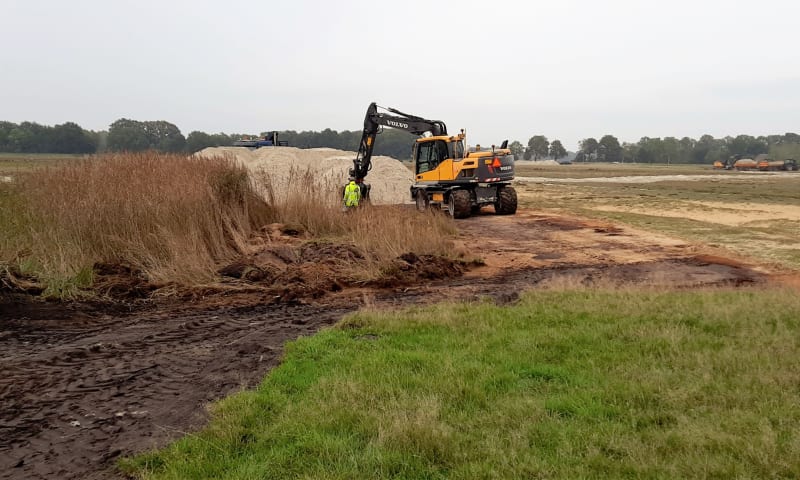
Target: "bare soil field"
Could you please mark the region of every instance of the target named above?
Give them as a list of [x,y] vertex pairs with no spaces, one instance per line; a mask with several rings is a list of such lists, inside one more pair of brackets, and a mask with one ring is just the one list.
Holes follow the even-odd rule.
[[140,285],[131,284],[132,273],[110,267],[102,279],[110,291],[127,294],[129,298],[106,303],[41,303],[21,293],[0,292],[0,478],[113,478],[120,475],[113,469],[116,458],[161,446],[203,425],[206,404],[242,388],[253,387],[280,361],[284,342],[318,331],[358,308],[386,308],[447,300],[511,303],[526,289],[587,285],[667,288],[744,287],[774,283],[800,284],[793,274],[730,257],[716,249],[604,221],[528,208],[505,218],[486,212],[457,223],[459,231],[454,248],[463,253],[464,262],[405,255],[397,260],[393,270],[380,282],[358,284],[338,274],[353,253],[349,249],[322,245],[289,249],[303,243],[287,231],[284,244],[270,247],[227,268],[227,280],[209,288],[153,297]]
[[764,172],[752,173],[732,172],[716,175],[694,176],[682,175],[664,176],[662,170],[656,175],[638,177],[619,174],[630,173],[622,169],[595,172],[595,178],[518,178],[517,188],[523,206],[535,207],[551,213],[565,212],[617,223],[622,223],[695,243],[718,247],[726,256],[735,255],[796,269],[800,268],[800,197],[800,176],[795,172]]

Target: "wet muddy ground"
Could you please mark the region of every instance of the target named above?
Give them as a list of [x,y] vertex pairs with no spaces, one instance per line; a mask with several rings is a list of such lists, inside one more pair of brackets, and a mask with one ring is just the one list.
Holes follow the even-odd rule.
[[[446,300],[514,302],[523,291],[535,288],[597,286],[613,287],[636,286],[660,288],[739,287],[772,282],[770,272],[673,239],[577,218],[521,212],[514,216],[479,215],[459,223],[460,234],[453,247],[468,259],[479,259],[483,266],[440,265],[442,272],[425,272],[418,264],[430,265],[430,260],[411,256],[399,262],[404,272],[424,271],[419,280],[367,286],[343,285],[333,277],[309,289],[293,288],[290,295],[275,295],[274,283],[269,289],[258,289],[261,274],[252,278],[253,289],[135,303],[85,304],[37,303],[18,293],[0,300],[0,478],[117,478],[113,463],[118,457],[160,446],[204,425],[206,404],[237,390],[254,386],[280,361],[284,343],[313,333],[366,304],[376,309]],[[315,248],[312,262],[298,263],[309,275],[292,280],[301,285],[313,276],[314,262],[321,262],[329,274],[336,264]],[[330,256],[345,255],[345,250],[330,249]]]

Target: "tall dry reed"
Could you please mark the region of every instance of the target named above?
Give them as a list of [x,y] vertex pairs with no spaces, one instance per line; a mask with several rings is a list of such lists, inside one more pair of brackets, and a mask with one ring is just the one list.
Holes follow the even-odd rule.
[[271,220],[275,222],[296,224],[302,226],[315,237],[329,237],[339,241],[343,240],[358,247],[379,262],[392,259],[404,253],[447,255],[452,252],[451,236],[457,231],[452,221],[440,212],[434,211],[419,213],[411,205],[369,206],[351,211],[342,211],[343,186],[328,178],[322,178],[312,170],[291,169],[287,177],[279,181],[264,174],[256,175],[258,188],[272,207]]
[[92,157],[37,171],[21,178],[16,190],[20,193],[16,224],[13,240],[5,242],[6,258],[11,244],[16,244],[16,262],[26,262],[42,278],[66,278],[84,272],[96,262],[124,262],[144,271],[155,282],[176,282],[194,283],[212,279],[217,263],[243,251],[250,232],[264,223],[269,216],[269,207],[253,190],[246,170],[227,159],[190,159],[183,156],[149,152],[136,154],[121,154]]
[[354,244],[365,253],[368,261],[359,267],[366,278],[378,275],[382,266],[403,253],[448,255],[452,250],[450,239],[455,230],[452,220],[437,212],[421,214],[409,206],[377,206],[342,212],[341,186],[311,170],[292,170],[279,183],[265,175],[252,175],[232,158],[201,159],[150,152],[137,154],[116,154],[71,161],[22,175],[13,186],[0,190],[0,263],[7,262],[39,277],[56,294],[91,282],[92,266],[98,262],[125,263],[144,272],[155,283],[176,282],[189,285],[212,281],[219,265],[247,251],[247,240],[255,228],[274,222],[301,226],[316,239]]

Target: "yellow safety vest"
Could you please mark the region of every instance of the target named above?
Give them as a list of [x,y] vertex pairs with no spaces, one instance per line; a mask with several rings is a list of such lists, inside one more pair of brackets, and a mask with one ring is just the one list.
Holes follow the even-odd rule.
[[351,181],[345,188],[344,197],[345,207],[358,207],[360,198],[361,195],[360,188],[355,181]]

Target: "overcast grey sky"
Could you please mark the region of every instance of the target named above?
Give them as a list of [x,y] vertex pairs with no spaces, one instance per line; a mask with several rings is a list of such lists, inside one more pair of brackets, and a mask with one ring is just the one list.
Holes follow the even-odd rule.
[[184,131],[258,132],[268,130],[360,130],[366,106],[372,101],[418,115],[446,121],[451,133],[465,127],[472,143],[492,143],[507,138],[524,142],[535,133],[560,140],[573,151],[581,138],[614,134],[622,141],[635,142],[641,137],[761,134],[800,132],[800,2],[769,0],[755,2],[711,0],[635,1],[631,0],[485,1],[257,1],[0,0],[0,120],[54,124],[72,120],[89,129],[105,129],[117,118],[172,121]]

